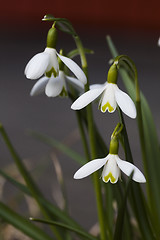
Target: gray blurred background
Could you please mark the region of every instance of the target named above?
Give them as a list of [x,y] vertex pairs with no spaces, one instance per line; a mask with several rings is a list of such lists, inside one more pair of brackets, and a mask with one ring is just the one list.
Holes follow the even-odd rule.
[[[107,77],[107,73],[111,56],[105,39],[106,35],[110,35],[120,54],[127,54],[137,65],[140,86],[144,94],[147,98],[153,113],[159,136],[160,134],[159,126],[160,118],[159,106],[160,98],[159,92],[160,86],[160,69],[159,65],[160,55],[160,49],[157,45],[159,34],[159,27],[160,23],[156,14],[147,15],[147,10],[149,13],[149,7],[140,13],[140,6],[135,5],[134,9],[131,10],[124,0],[125,11],[123,15],[120,8],[116,13],[113,12],[107,17],[104,11],[102,11],[104,2],[102,1],[97,12],[96,7],[91,1],[88,10],[88,17],[85,9],[82,21],[83,9],[77,13],[63,9],[62,14],[58,6],[50,8],[45,7],[40,9],[41,3],[38,10],[30,8],[30,2],[24,1],[22,7],[18,0],[16,3],[18,10],[10,9],[3,18],[4,11],[1,17],[3,21],[1,25],[0,49],[1,59],[0,70],[0,121],[4,126],[20,156],[23,158],[30,169],[32,175],[47,198],[54,202],[56,198],[60,204],[59,189],[53,164],[53,154],[55,154],[62,167],[67,193],[70,214],[88,230],[96,223],[96,206],[90,177],[82,180],[73,180],[73,174],[80,166],[71,159],[47,146],[43,143],[28,135],[28,131],[33,130],[50,136],[66,144],[82,155],[84,155],[78,130],[75,112],[70,109],[71,101],[67,98],[49,98],[44,95],[36,97],[30,97],[29,92],[36,81],[26,79],[24,75],[24,69],[26,64],[33,55],[44,50],[47,32],[52,24],[41,22],[41,18],[47,13],[51,12],[57,17],[66,17],[73,21],[73,24],[80,36],[85,47],[94,50],[94,55],[87,55],[88,62],[90,83],[104,83]],[[3,181],[1,178],[1,187],[2,199],[16,210],[24,213],[28,216],[34,214],[31,209],[29,214],[27,200],[22,201],[21,194],[12,186],[8,182],[3,189]],[[97,108],[96,103],[93,107],[96,124],[108,146],[110,136],[118,120],[118,114],[102,114]],[[136,165],[143,171],[136,121],[125,117],[128,132],[134,158]],[[18,173],[15,169],[13,161],[1,137],[0,140],[0,167],[19,179]],[[59,40],[57,46],[57,50],[64,48],[68,52],[76,47],[71,37],[63,33],[59,33]],[[119,80],[119,86],[124,90],[121,80]],[[8,9],[4,2],[4,10]],[[27,10],[24,11],[24,6],[28,6]],[[123,151],[119,156],[124,157]],[[155,13],[152,7],[150,12]],[[91,6],[94,6],[91,12]],[[97,13],[97,21],[95,17]],[[142,14],[144,18],[140,17]]]

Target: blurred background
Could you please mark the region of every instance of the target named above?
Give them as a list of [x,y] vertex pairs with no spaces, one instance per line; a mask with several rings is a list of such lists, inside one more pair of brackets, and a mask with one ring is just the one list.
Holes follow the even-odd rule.
[[[89,70],[90,83],[104,83],[107,77],[107,73],[111,56],[105,39],[106,35],[110,35],[120,54],[126,54],[134,61],[137,67],[140,85],[143,92],[147,98],[152,110],[158,133],[160,135],[159,123],[160,119],[159,105],[160,97],[159,93],[160,85],[160,49],[157,44],[160,33],[160,1],[151,1],[132,0],[112,1],[107,0],[91,1],[76,1],[68,0],[54,1],[48,0],[42,1],[21,0],[5,1],[1,2],[0,27],[1,32],[0,41],[0,120],[6,129],[15,147],[22,158],[30,169],[32,175],[46,196],[53,202],[61,203],[60,193],[53,162],[53,158],[57,158],[61,165],[64,176],[70,213],[73,217],[87,229],[90,229],[96,222],[96,207],[90,177],[79,181],[73,180],[73,174],[79,167],[79,165],[64,155],[47,146],[43,143],[35,139],[28,134],[30,130],[36,131],[50,136],[66,144],[83,155],[83,151],[77,125],[75,113],[70,108],[71,103],[69,99],[55,98],[48,98],[44,95],[31,98],[29,94],[32,87],[36,81],[26,79],[24,75],[24,69],[26,64],[33,55],[44,50],[47,32],[53,23],[42,22],[41,20],[45,14],[51,13],[56,17],[61,17],[69,19],[80,36],[85,47],[94,50],[94,55],[87,55]],[[30,207],[28,200],[22,201],[22,196],[14,187],[0,179],[0,195],[3,201],[7,202],[14,210],[22,212],[28,216],[34,216],[34,209]],[[118,117],[117,113],[111,114],[103,114],[97,110],[97,105],[93,105],[94,115],[99,129],[102,134],[105,141],[109,144],[110,136],[118,121]],[[136,125],[136,121],[125,117],[132,150],[136,165],[143,171],[137,131]],[[21,179],[9,154],[7,149],[3,142],[2,138],[0,138],[0,167],[7,171],[16,178]],[[74,49],[75,45],[73,39],[69,35],[59,32],[57,50],[63,48],[67,51]],[[119,81],[120,89],[124,89],[123,84]],[[124,158],[123,151],[120,156]]]

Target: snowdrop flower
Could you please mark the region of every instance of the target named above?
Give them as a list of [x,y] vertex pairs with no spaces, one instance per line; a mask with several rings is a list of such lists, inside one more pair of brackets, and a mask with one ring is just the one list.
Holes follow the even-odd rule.
[[[86,177],[96,171],[103,167],[102,175],[102,179],[106,184],[109,180],[112,183],[116,183],[120,177],[121,175],[121,171],[125,173],[129,177],[133,171],[133,174],[132,179],[137,182],[142,183],[146,182],[144,175],[141,172],[138,168],[129,162],[120,159],[118,155],[119,142],[117,137],[120,132],[123,128],[124,127],[120,125],[122,124],[117,124],[117,126],[111,137],[109,153],[105,158],[96,159],[89,162],[83,166],[74,174],[74,178],[76,179],[80,179]],[[116,131],[119,130],[119,132]]]
[[124,92],[118,88],[117,83],[117,65],[113,64],[110,69],[108,73],[108,78],[106,83],[104,84],[96,84],[91,86],[89,91],[86,92],[82,95],[72,104],[71,108],[74,110],[78,110],[83,108],[99,97],[100,97],[99,106],[100,110],[104,113],[108,110],[108,112],[113,113],[116,109],[117,105],[119,106],[124,113],[128,116],[132,118],[136,118],[136,109],[134,104],[131,98]]
[[70,83],[74,87],[81,92],[85,91],[84,90],[84,84],[77,79],[72,77],[67,76],[61,69],[59,72],[59,76],[55,77],[53,75],[49,78],[45,76],[45,77],[40,78],[33,87],[30,94],[31,96],[35,96],[45,92],[48,97],[55,97],[59,95],[63,96],[67,96],[67,90],[66,81]]
[[158,45],[160,48],[160,37],[158,40]]
[[130,176],[133,170],[134,172],[132,178],[135,181],[141,183],[145,183],[146,181],[145,177],[144,176],[138,168],[132,164],[119,158],[118,154],[108,154],[105,158],[97,159],[93,160],[89,162],[83,166],[74,174],[74,178],[77,179],[81,179],[88,176],[102,167],[103,167],[102,175],[102,179],[106,184],[109,180],[112,183],[116,183],[120,177],[120,170],[126,174],[128,176]]
[[139,169],[131,163],[120,159],[118,155],[119,142],[118,138],[118,134],[122,131],[123,127],[123,125],[119,123],[116,127],[111,137],[109,152],[109,154],[104,158],[96,159],[91,161],[87,163],[83,166],[74,174],[74,178],[76,179],[80,179],[86,177],[96,171],[102,167],[103,167],[102,175],[102,179],[106,184],[109,180],[112,183],[116,183],[120,177],[121,175],[121,171],[125,173],[129,177],[133,171],[133,174],[132,179],[137,182],[143,183],[146,182],[145,178]]
[[59,73],[59,69],[58,56],[62,62],[66,65],[83,84],[86,84],[87,80],[85,75],[81,68],[72,60],[69,58],[62,56],[58,54],[55,48],[57,36],[56,30],[53,26],[49,31],[48,33],[47,40],[47,46],[44,51],[33,56],[26,66],[25,70],[25,74],[28,79],[37,79],[41,77],[45,73],[46,77],[51,77],[53,73],[54,77],[57,77]]

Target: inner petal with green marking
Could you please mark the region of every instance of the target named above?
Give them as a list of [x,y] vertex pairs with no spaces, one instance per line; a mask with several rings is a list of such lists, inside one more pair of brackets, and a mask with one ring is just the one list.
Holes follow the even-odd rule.
[[116,178],[113,176],[111,172],[108,172],[110,173],[106,176],[104,176],[104,181],[107,182],[109,181],[109,178],[111,182],[114,183],[116,182]]
[[108,109],[109,112],[112,112],[114,109],[110,104],[108,101],[106,104],[102,106],[102,111],[104,112]]
[[67,92],[65,87],[63,85],[63,88],[60,94],[61,97],[65,97],[68,96]]
[[58,75],[58,71],[57,73],[53,67],[47,72],[46,71],[46,76],[50,78],[53,72],[54,77],[57,77]]

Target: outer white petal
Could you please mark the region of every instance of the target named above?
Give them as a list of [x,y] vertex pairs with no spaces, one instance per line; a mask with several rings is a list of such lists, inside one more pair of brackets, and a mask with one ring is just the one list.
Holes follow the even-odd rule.
[[48,97],[54,97],[58,96],[61,92],[63,87],[63,79],[59,76],[55,78],[52,76],[49,80],[47,86],[46,84],[45,92]]
[[87,83],[87,79],[84,73],[80,67],[72,60],[71,59],[58,54],[57,52],[57,54],[58,56],[65,65],[70,69],[81,82],[85,84]]
[[76,179],[80,179],[88,176],[99,169],[105,164],[107,160],[106,161],[106,157],[101,159],[96,159],[89,162],[83,166],[74,174],[74,178]]
[[71,105],[71,109],[76,110],[82,109],[83,108],[93,101],[104,91],[105,87],[103,85],[103,87],[95,89],[92,89],[88,91],[83,94]]
[[115,111],[117,106],[115,96],[115,90],[117,87],[117,85],[115,84],[109,83],[106,85],[106,89],[103,94],[100,101],[101,110],[102,112],[106,112],[107,110],[111,113]]
[[49,62],[48,66],[46,70],[46,72],[51,70],[52,66],[57,73],[58,73],[59,69],[59,66],[57,57],[56,53],[57,54],[56,50],[52,48],[46,48],[45,50],[45,54],[46,52],[49,56]]
[[122,91],[117,87],[116,91],[115,92],[115,96],[117,103],[123,112],[128,116],[132,118],[136,118],[136,108],[134,103],[130,97],[124,92]]
[[50,57],[48,53],[44,52],[36,54],[31,60],[30,60],[26,66],[25,70],[25,74],[27,78],[32,79],[37,79],[42,76],[45,72],[48,66]]
[[106,83],[102,84],[93,84],[88,87],[91,89],[101,88],[102,86],[106,86]]
[[130,163],[126,161],[121,160],[118,156],[117,154],[116,159],[117,163],[120,169],[128,176],[130,176],[130,175],[134,169],[134,171],[132,179],[137,182],[144,183],[146,182],[146,180],[143,174],[142,173],[137,167]]
[[108,160],[103,169],[102,175],[102,179],[106,184],[109,180],[111,183],[115,183],[117,182],[120,175],[120,170],[117,164],[115,156],[117,155],[109,154],[108,156]]
[[39,79],[33,87],[30,93],[31,96],[35,96],[40,94],[44,92],[45,90],[46,85],[49,79],[48,77],[41,77],[43,78]]
[[68,79],[68,82],[72,84],[78,91],[83,92],[84,90],[84,84],[80,81],[78,79],[68,76],[65,75],[66,79],[67,81]]

